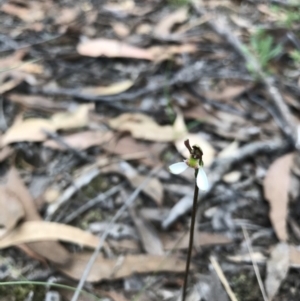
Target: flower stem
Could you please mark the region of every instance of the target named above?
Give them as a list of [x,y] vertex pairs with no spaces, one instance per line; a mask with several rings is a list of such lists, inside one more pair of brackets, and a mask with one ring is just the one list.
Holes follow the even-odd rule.
[[188,278],[189,271],[191,258],[193,246],[194,232],[196,216],[197,209],[197,205],[198,195],[199,189],[196,182],[198,171],[198,169],[195,169],[195,182],[194,195],[193,202],[192,215],[190,232],[189,245],[187,258],[186,265],[185,275],[184,280],[184,284],[182,294],[182,301],[185,301],[186,297],[187,282]]

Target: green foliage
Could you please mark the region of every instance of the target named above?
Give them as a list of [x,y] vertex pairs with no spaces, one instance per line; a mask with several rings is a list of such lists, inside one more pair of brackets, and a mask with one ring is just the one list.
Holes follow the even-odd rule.
[[177,6],[185,6],[189,5],[190,1],[191,0],[168,0],[168,2],[170,5]]
[[32,301],[44,300],[43,299],[45,295],[46,287],[41,287],[35,288],[34,285],[29,284],[27,285],[17,285],[10,287],[12,286],[0,286],[0,296],[6,298],[4,297],[11,298],[6,300],[22,301],[26,300],[32,290],[34,293]]
[[300,64],[300,51],[298,50],[294,50],[290,53],[290,57],[294,60],[295,64],[298,64],[296,65]]
[[294,0],[296,1],[290,1],[290,6],[284,7],[273,5],[271,7],[271,11],[276,14],[277,14],[278,18],[278,22],[277,22],[280,26],[284,26],[290,28],[296,23],[300,21],[300,1],[298,0]]
[[250,41],[250,48],[252,52],[258,60],[263,71],[267,68],[268,64],[271,60],[277,56],[282,52],[282,48],[281,45],[275,45],[273,37],[269,35],[267,35],[265,31],[261,29],[259,29],[251,36]]
[[282,22],[283,24],[289,28],[291,28],[294,24],[295,23],[300,21],[300,11],[296,9],[296,10],[291,11],[287,11]]

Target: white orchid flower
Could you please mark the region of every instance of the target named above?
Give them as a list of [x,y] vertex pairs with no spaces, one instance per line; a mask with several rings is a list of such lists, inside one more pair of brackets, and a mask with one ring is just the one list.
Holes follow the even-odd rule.
[[[203,191],[207,191],[209,188],[209,183],[205,172],[202,166],[200,166],[196,169],[198,169],[198,172],[196,180],[197,185],[199,189]],[[180,162],[173,164],[169,166],[170,172],[174,174],[179,174],[185,171],[189,166],[185,160],[184,162]]]
[[185,145],[188,149],[191,155],[189,159],[185,160],[182,162],[176,163],[169,166],[171,173],[175,174],[179,174],[183,172],[189,167],[193,168],[193,169],[197,170],[197,174],[196,183],[199,189],[203,191],[205,191],[209,190],[209,183],[205,172],[203,168],[203,163],[202,158],[203,154],[202,150],[198,145],[194,145],[191,147],[189,143],[189,139],[184,142]]

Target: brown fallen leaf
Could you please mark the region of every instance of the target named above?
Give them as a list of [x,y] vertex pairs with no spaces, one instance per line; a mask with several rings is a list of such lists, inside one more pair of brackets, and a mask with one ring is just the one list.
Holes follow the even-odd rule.
[[[6,182],[5,187],[9,190],[14,192],[18,198],[22,203],[25,213],[25,221],[37,221],[42,220],[35,206],[33,199],[28,190],[21,179],[16,169],[11,168],[8,173],[6,177]],[[69,254],[66,249],[57,242],[52,241],[50,242],[45,241],[43,242],[39,242],[31,243],[27,244],[34,252],[58,265],[63,265],[67,263],[70,259]]]
[[63,224],[51,222],[41,221],[29,221],[23,223],[12,231],[11,231],[4,237],[0,241],[0,249],[25,243],[35,242],[50,241],[61,241],[78,244],[83,246],[92,248],[96,248],[99,242],[99,238],[92,234],[75,227]]
[[115,2],[111,2],[104,5],[103,4],[103,9],[116,13],[128,14],[136,16],[142,16],[152,11],[154,7],[150,6],[147,6],[145,2],[144,4],[140,6],[136,6],[136,5],[135,1],[131,0],[123,0],[125,1]]
[[288,240],[288,235],[287,231],[286,222],[288,211],[288,196],[290,181],[290,170],[294,154],[290,153],[279,158],[272,163],[265,177],[263,185],[265,198],[269,201],[270,205],[270,219],[274,228],[276,234],[279,240],[284,241]]
[[3,147],[0,151],[0,162],[2,162],[8,158],[9,156],[13,154],[14,151],[15,150],[7,146]]
[[215,117],[210,113],[205,110],[202,104],[199,105],[195,105],[183,110],[183,114],[185,118],[195,119],[205,123],[212,123],[213,125],[213,122],[209,121],[215,119]]
[[28,245],[24,244],[19,244],[21,245],[15,246],[22,251],[28,256],[33,259],[38,261],[42,263],[46,266],[47,266],[47,262],[44,257],[41,256],[32,250]]
[[43,73],[44,71],[44,70],[43,66],[29,61],[25,62],[23,62],[18,68],[18,70],[23,72],[26,73],[33,74],[37,74],[39,75]]
[[5,3],[1,6],[0,10],[5,13],[15,16],[26,22],[33,22],[41,20],[44,18],[44,12],[41,8],[41,5],[37,2],[32,1],[25,6],[21,6],[13,3]]
[[80,55],[94,57],[104,56],[109,57],[119,57],[140,59],[153,60],[154,58],[151,52],[146,49],[136,47],[116,40],[105,39],[103,38],[97,38],[99,39],[89,40],[82,42],[77,46],[77,50]]
[[218,92],[212,91],[208,91],[204,93],[204,96],[207,98],[215,100],[229,100],[234,98],[240,95],[249,89],[251,87],[248,85],[240,85],[238,86],[228,86],[224,89],[223,90]]
[[286,277],[289,269],[289,265],[290,261],[289,256],[290,252],[289,247],[285,242],[279,242],[271,252],[271,256],[267,263],[267,273],[265,283],[266,290],[270,301],[274,298],[282,282]]
[[[69,146],[80,150],[84,150],[89,148],[93,146],[101,145],[108,142],[112,139],[113,135],[111,132],[93,131],[84,131],[82,132],[81,132],[62,137],[63,141]],[[48,140],[44,142],[44,146],[47,147],[55,149],[63,150],[67,149],[66,148],[54,140]]]
[[290,245],[289,247],[290,253],[289,251],[290,265],[292,267],[299,268],[300,266],[300,250],[299,246]]
[[120,2],[114,3],[110,2],[110,3],[105,4],[103,8],[110,11],[117,12],[129,13],[131,10],[135,8],[135,2],[132,0],[125,0]]
[[108,239],[107,241],[109,246],[112,247],[119,252],[122,250],[128,251],[130,252],[139,253],[142,251],[140,246],[139,242],[136,241],[131,239],[126,239],[118,240]]
[[[98,256],[86,281],[93,282],[98,282],[107,279],[118,279],[126,277],[136,273],[165,272],[173,272],[182,273],[185,269],[185,261],[173,256],[164,256],[142,255],[127,255],[112,259],[104,258],[102,256]],[[82,277],[82,274],[91,256],[89,253],[85,254],[74,254],[72,257],[72,262],[68,267],[59,268],[60,271],[71,278],[78,280]]]
[[0,232],[0,238],[8,233],[13,229],[14,229],[18,222],[23,218],[25,214],[24,209],[20,200],[19,200],[17,195],[12,191],[11,191],[4,186],[0,186],[0,227],[1,225]]
[[0,94],[6,93],[7,92],[11,90],[20,84],[23,80],[24,79],[20,77],[17,77],[13,78],[5,82],[0,85]]
[[7,95],[6,94],[6,98],[12,102],[19,104],[26,107],[27,108],[32,109],[41,110],[49,112],[60,110],[65,110],[67,109],[67,105],[60,102],[55,102],[52,98],[48,98],[43,96],[32,95],[28,95],[12,93]]
[[77,106],[75,110],[68,112],[58,113],[54,114],[51,118],[51,122],[54,126],[56,130],[65,130],[84,127],[89,124],[89,111],[93,105],[88,104],[85,104]]
[[20,121],[19,119],[7,130],[3,136],[2,141],[2,145],[7,145],[11,143],[23,141],[34,141],[36,142],[43,141],[47,138],[47,134],[43,131],[53,132],[64,129],[64,130],[83,127],[87,125],[89,121],[88,114],[91,105],[79,105],[75,110],[71,112],[61,113],[57,113],[52,116],[51,119],[33,118],[22,120]]
[[138,233],[143,246],[145,251],[149,254],[154,255],[163,255],[164,253],[162,244],[159,237],[154,228],[151,224],[142,218],[143,217],[138,216],[134,209],[130,208],[129,207],[131,218],[132,218]]
[[165,46],[154,46],[148,49],[149,52],[152,53],[153,59],[157,62],[169,59],[170,58],[177,54],[188,53],[193,53],[197,51],[197,46],[194,44],[181,44],[183,45]]
[[76,20],[80,12],[81,11],[77,8],[72,8],[64,7],[59,11],[59,15],[55,17],[55,24],[59,25],[63,25],[65,24],[67,25],[72,22]]
[[130,80],[124,80],[126,81],[121,81],[117,83],[112,84],[109,86],[108,86],[86,87],[81,89],[81,93],[87,94],[95,96],[102,96],[113,95],[121,93],[127,90],[133,86],[134,82]]
[[188,17],[188,11],[187,7],[183,7],[163,17],[161,21],[155,26],[154,30],[154,34],[157,36],[163,36],[161,37],[168,36],[171,32],[172,28],[175,24],[182,23],[186,21]]
[[[189,233],[187,232],[177,232],[175,233],[161,234],[161,240],[163,244],[165,250],[180,249],[187,249],[189,245]],[[209,245],[216,245],[227,244],[232,243],[232,240],[227,237],[223,235],[219,234],[204,232],[198,232],[196,236],[194,236],[198,238],[194,240],[194,246],[197,247]]]
[[171,56],[175,54],[186,52],[187,53],[194,53],[197,49],[196,45],[192,44],[187,44],[171,46],[154,46],[146,49],[140,48],[115,40],[99,38],[100,39],[91,40],[80,43],[77,47],[77,52],[82,55],[86,56],[95,57],[103,56],[108,57],[116,57],[131,58],[149,60],[161,61],[167,59]]
[[31,119],[27,119],[20,122],[19,120],[10,127],[5,133],[2,140],[2,145],[7,145],[15,142],[26,141],[31,141],[36,142],[43,141],[48,137],[44,131],[54,132],[56,127],[52,124],[50,120],[37,118],[33,118]]
[[133,137],[139,139],[150,140],[148,141],[164,142],[173,141],[182,137],[186,133],[176,131],[173,126],[168,125],[162,126],[158,124],[150,117],[143,114],[137,113],[124,113],[117,117],[112,119],[108,121],[109,126],[113,129],[124,132],[130,132]]
[[252,263],[252,260],[256,262],[257,263],[265,263],[267,259],[265,255],[260,252],[252,252],[250,255],[250,253],[238,255],[227,256],[227,259],[234,262],[241,263]]
[[158,143],[149,145],[149,144],[143,141],[138,141],[131,136],[127,135],[120,138],[114,137],[107,143],[103,144],[102,148],[108,152],[114,154],[121,155],[130,155],[135,154],[139,155],[139,154],[143,155],[141,162],[148,166],[152,167],[158,165],[160,161],[160,154],[164,146],[162,143]]
[[21,49],[16,51],[12,54],[8,56],[4,57],[0,59],[0,70],[2,71],[7,69],[14,68],[20,64],[25,56],[27,54],[28,50]]
[[115,22],[111,23],[111,25],[116,35],[121,38],[127,37],[130,33],[130,29],[128,25],[127,27],[124,23],[120,22]]

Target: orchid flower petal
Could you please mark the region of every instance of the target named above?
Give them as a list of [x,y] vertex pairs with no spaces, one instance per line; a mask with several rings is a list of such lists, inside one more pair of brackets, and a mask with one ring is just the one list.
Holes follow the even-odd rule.
[[184,162],[178,162],[180,163],[176,163],[169,166],[170,172],[174,174],[179,174],[186,170],[188,167],[188,165]]
[[209,183],[205,172],[203,168],[201,167],[199,167],[198,171],[197,180],[196,178],[198,188],[203,191],[207,191],[209,188]]

